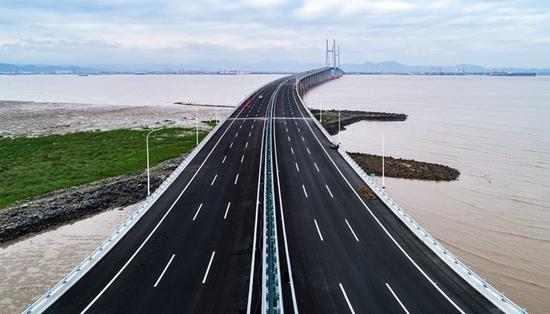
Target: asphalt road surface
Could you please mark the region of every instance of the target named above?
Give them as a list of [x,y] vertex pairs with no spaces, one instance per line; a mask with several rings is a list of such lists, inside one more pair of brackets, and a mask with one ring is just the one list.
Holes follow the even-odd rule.
[[500,311],[457,275],[409,231],[380,200],[368,201],[357,192],[358,188],[365,185],[360,178],[338,153],[306,112],[297,95],[293,81],[288,81],[276,96],[275,129],[275,159],[276,173],[279,243],[283,277],[284,307],[286,312],[319,313],[491,313]]
[[257,206],[260,195],[262,156],[266,109],[271,95],[279,82],[275,82],[262,87],[229,118],[170,187],[139,221],[102,260],[46,311],[50,313],[79,313],[83,311],[91,313],[234,313],[245,312],[250,305],[252,312],[259,312],[260,307],[261,249],[261,209]]
[[330,144],[307,113],[295,91],[293,78],[284,78],[266,85],[253,94],[217,131],[205,146],[169,188],[113,249],[51,306],[46,313],[254,313],[261,313],[262,209],[263,192],[262,171],[267,106],[271,97],[275,100],[274,134],[276,209],[284,306],[286,313],[488,313],[499,312],[496,308],[458,276],[408,230],[380,200],[369,201],[358,194],[357,189],[365,184]]

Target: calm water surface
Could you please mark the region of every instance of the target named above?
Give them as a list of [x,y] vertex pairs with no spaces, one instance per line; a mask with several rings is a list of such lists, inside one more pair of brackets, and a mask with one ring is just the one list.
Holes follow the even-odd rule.
[[316,88],[304,99],[313,107],[352,109],[406,113],[410,116],[406,122],[362,122],[351,125],[342,134],[342,143],[346,150],[381,154],[383,133],[385,137],[385,151],[389,155],[445,164],[459,169],[461,173],[459,180],[451,183],[438,183],[386,178],[387,191],[425,227],[478,273],[516,302],[533,313],[549,313],[550,306],[550,77],[496,77],[474,76],[439,77],[419,76],[346,76],[340,79]]
[[0,100],[12,100],[81,103],[128,105],[151,105],[172,104],[178,101],[206,104],[229,104],[234,105],[255,89],[266,83],[282,76],[280,75],[93,75],[82,77],[75,75],[0,75]]

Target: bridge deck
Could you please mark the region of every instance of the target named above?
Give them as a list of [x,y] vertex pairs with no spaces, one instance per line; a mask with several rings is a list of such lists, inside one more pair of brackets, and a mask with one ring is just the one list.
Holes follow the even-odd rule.
[[366,200],[355,191],[364,183],[337,151],[329,148],[330,143],[300,102],[293,80],[281,79],[265,86],[253,95],[249,104],[241,107],[223,124],[191,163],[153,206],[104,258],[47,309],[47,313],[110,312],[139,313],[211,313],[260,312],[262,241],[263,229],[259,203],[262,199],[262,156],[267,104],[273,94],[275,98],[274,141],[276,209],[284,307],[286,312],[321,313],[399,313],[409,311],[413,313],[488,313],[500,311],[464,281],[411,233],[380,200]]

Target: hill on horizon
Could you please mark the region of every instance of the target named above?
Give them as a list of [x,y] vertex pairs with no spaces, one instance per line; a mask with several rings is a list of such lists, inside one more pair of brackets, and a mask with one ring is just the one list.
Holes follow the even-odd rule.
[[[285,61],[266,61],[253,63],[237,62],[225,59],[199,64],[157,64],[153,63],[129,65],[105,65],[88,67],[72,65],[39,65],[27,64],[23,65],[4,63],[0,63],[0,74],[47,74],[70,73],[78,74],[107,73],[133,73],[137,72],[144,73],[150,72],[161,73],[180,73],[182,69],[186,71],[199,72],[235,71],[291,73],[321,67],[322,63],[305,63]],[[469,64],[461,64],[448,66],[428,65],[407,65],[394,61],[385,61],[383,62],[366,62],[359,64],[345,64],[341,66],[344,71],[350,73],[430,73],[437,72],[454,73],[458,72],[471,73],[488,73],[493,71],[516,72],[532,72],[550,74],[550,69],[545,68],[537,69],[513,68],[487,68],[482,66]]]

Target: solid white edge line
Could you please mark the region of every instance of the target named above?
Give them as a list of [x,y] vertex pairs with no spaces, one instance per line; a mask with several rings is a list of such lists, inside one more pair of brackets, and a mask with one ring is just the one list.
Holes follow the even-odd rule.
[[[160,221],[156,224],[154,228],[147,237],[127,261],[119,270],[115,275],[107,284],[96,296],[81,312],[81,314],[85,313],[101,296],[112,284],[128,266],[141,250],[171,211],[184,193],[193,181],[206,162],[217,146],[231,127],[235,120],[232,120],[228,127],[226,129],[215,144],[192,177],[173,203],[170,207],[162,217]],[[242,113],[242,109],[237,115],[237,117]]]
[[[322,149],[328,157],[335,168],[346,182],[350,188],[369,213],[381,228],[392,241],[404,255],[426,279],[431,283],[433,287],[451,303],[460,313],[465,314],[465,312],[443,291],[418,265],[412,258],[401,246],[389,232],[381,222],[361,198],[341,171],[336,164],[324,147],[308,122],[306,121],[301,108],[299,108],[301,114],[304,119],[303,121],[305,122],[313,135]],[[292,93],[295,99],[295,93]]]
[[211,183],[211,185],[212,187],[215,182],[217,178],[218,174],[216,174],[213,179]]
[[260,155],[259,168],[258,172],[257,193],[257,200],[256,204],[255,217],[254,232],[252,253],[251,262],[251,266],[249,278],[249,285],[247,305],[247,314],[251,314],[253,286],[253,284],[255,265],[257,240],[258,222],[260,199],[261,177],[263,162],[262,164],[264,142],[265,132],[265,128],[266,120],[264,120],[262,132],[262,141]]
[[352,314],[355,314],[355,312],[347,295],[342,284],[340,283],[339,282],[339,286],[342,293],[345,299],[349,309]]
[[352,228],[347,219],[345,219],[345,221],[348,227],[353,235],[357,242],[359,242],[359,239]]
[[321,233],[320,229],[316,220],[317,219],[313,219],[319,236],[321,241],[324,241],[324,239]]
[[335,198],[334,197],[332,193],[327,184],[325,184],[325,186],[331,197],[331,198]]
[[198,208],[192,220],[193,221],[195,221],[196,218],[199,213],[199,212],[201,209],[203,205],[203,203],[201,203]]
[[305,195],[306,198],[308,198],[308,196],[305,186],[302,184],[303,191]]
[[224,216],[224,220],[226,220],[228,213],[228,212],[230,208],[231,202],[228,202]]
[[215,255],[215,251],[212,251],[211,257],[206,270],[202,281],[202,284],[205,284],[209,271]]
[[296,294],[293,279],[292,269],[290,260],[286,230],[284,215],[284,210],[283,206],[282,195],[280,185],[280,173],[278,169],[278,155],[277,146],[276,133],[274,130],[273,139],[274,143],[275,161],[275,165],[276,171],[273,172],[276,174],[277,180],[277,184],[279,203],[281,216],[281,220],[285,250],[285,255],[287,262],[287,268],[289,279],[289,284],[291,289],[291,293],[294,313],[297,314],[299,313],[298,308]]
[[403,310],[406,314],[409,314],[409,312],[402,302],[401,301],[397,296],[393,290],[387,282],[385,285],[387,285],[386,286],[393,296],[397,301]]
[[156,288],[159,283],[161,280],[166,271],[170,265],[175,256],[175,254],[173,254],[168,262],[160,275],[155,283],[153,287]]

